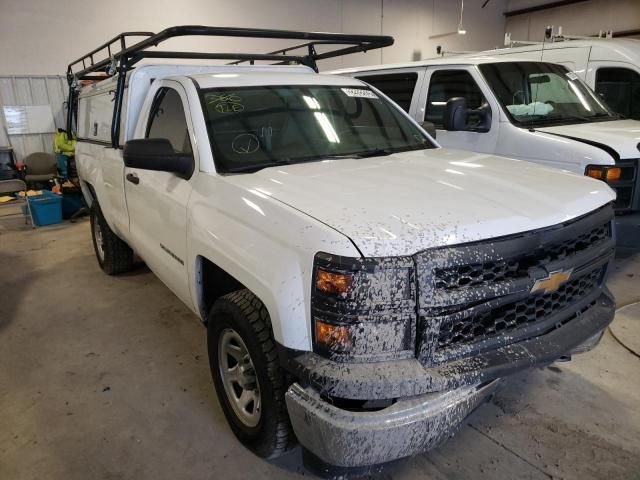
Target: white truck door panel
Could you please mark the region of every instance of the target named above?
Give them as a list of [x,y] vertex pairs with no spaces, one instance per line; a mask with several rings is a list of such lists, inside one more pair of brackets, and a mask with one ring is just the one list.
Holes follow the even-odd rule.
[[[173,173],[125,167],[125,192],[130,221],[131,238],[135,249],[159,278],[186,304],[193,305],[189,288],[187,257],[187,232],[188,212],[187,208],[192,189],[191,181],[197,174],[197,153],[194,153],[194,173],[191,179],[184,179]],[[150,91],[148,103],[143,110],[139,121],[144,122],[144,138],[168,138],[176,151],[186,153],[193,150],[193,130],[191,126],[187,97],[182,86],[176,82],[162,81]]]
[[[494,151],[498,136],[500,125],[499,119],[500,111],[498,106],[481,76],[472,68],[461,66],[428,67],[426,74],[422,93],[419,100],[420,106],[415,117],[418,122],[427,121],[435,124],[437,132],[436,140],[444,147],[468,150],[485,153],[490,153]],[[477,108],[485,100],[491,108],[492,114],[491,129],[487,132],[457,131],[448,131],[443,129],[443,115],[447,100],[457,96],[465,96],[469,108]]]

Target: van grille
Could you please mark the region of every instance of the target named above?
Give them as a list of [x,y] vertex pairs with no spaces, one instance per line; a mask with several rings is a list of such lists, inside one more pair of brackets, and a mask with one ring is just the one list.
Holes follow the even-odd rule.
[[[470,355],[474,351],[505,345],[538,335],[572,318],[599,296],[609,263],[613,257],[615,244],[612,231],[613,209],[610,204],[597,211],[575,220],[549,228],[494,240],[422,252],[415,256],[418,282],[418,357],[423,364],[439,363],[449,358]],[[571,278],[554,292],[530,292],[535,282],[558,270],[571,271]]]
[[640,180],[638,177],[638,169],[639,159],[624,159],[616,162],[616,166],[621,169],[621,175],[619,180],[614,182],[609,182],[609,184],[616,192],[616,199],[614,203],[614,207],[616,211],[622,213],[632,211],[640,210],[640,195],[638,195],[638,190],[637,185]]

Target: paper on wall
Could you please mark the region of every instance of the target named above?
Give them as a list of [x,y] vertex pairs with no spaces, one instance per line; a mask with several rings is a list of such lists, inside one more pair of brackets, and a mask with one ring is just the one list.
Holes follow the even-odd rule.
[[36,105],[32,106],[3,106],[3,110],[6,128],[8,135],[30,134],[53,133],[56,131],[53,114],[50,105]]

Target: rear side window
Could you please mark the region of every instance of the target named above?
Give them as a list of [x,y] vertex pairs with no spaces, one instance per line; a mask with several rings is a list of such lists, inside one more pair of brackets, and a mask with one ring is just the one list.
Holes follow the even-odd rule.
[[603,67],[598,69],[596,75],[595,91],[603,97],[609,107],[617,113],[633,119],[640,119],[640,75],[631,69]]
[[[432,123],[438,128],[443,128],[443,116],[447,101],[452,98],[457,97],[461,97],[466,98],[468,109],[476,109],[481,106],[484,100],[482,92],[470,73],[464,70],[439,70],[432,74],[430,82],[425,113],[425,120]],[[475,121],[470,117],[469,122]]]
[[358,77],[357,78],[374,86],[388,96],[404,110],[408,112],[410,108],[413,94],[417,81],[418,75],[414,72],[407,72],[405,73],[398,73]]
[[176,90],[164,87],[158,90],[152,106],[146,133],[145,138],[167,138],[177,153],[192,153],[192,148],[188,133],[186,118],[181,98]]

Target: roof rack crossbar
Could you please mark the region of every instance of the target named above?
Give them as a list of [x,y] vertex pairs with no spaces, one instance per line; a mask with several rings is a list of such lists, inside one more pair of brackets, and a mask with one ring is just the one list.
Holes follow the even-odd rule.
[[[307,42],[284,48],[272,51],[266,53],[266,55],[279,55],[283,56],[290,52],[298,49],[307,48],[313,48],[318,45],[352,45],[354,42],[335,40],[331,41],[325,40],[327,41],[317,41]],[[244,62],[247,60],[237,60],[228,64],[231,65],[236,65]]]
[[130,65],[144,58],[162,58],[185,59],[227,60],[232,59],[239,59],[233,64],[241,62],[259,60],[266,61],[282,61],[283,59],[290,62],[300,63],[304,61],[304,57],[302,56],[267,54],[218,53],[181,52],[173,51],[144,51],[136,54],[131,58]]

